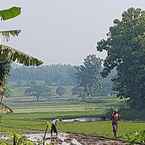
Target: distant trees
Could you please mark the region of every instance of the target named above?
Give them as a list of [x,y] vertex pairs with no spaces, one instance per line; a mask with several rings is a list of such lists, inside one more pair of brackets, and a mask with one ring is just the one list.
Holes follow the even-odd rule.
[[30,96],[31,96],[35,97],[37,102],[38,102],[40,97],[42,97],[49,98],[47,97],[51,95],[51,89],[47,87],[39,85],[34,85],[30,87],[25,90],[25,95]]
[[72,88],[72,95],[76,95],[80,97],[82,97],[84,94],[84,88],[82,87],[76,87],[78,86]]
[[60,96],[63,96],[65,93],[65,88],[63,87],[58,87],[56,90],[56,94]]
[[74,85],[76,84],[76,80],[74,76],[76,71],[74,67],[75,66],[69,65],[63,65],[57,64],[59,65],[45,65],[35,68],[37,67],[27,67],[21,66],[15,67],[11,69],[11,75],[9,79],[10,82],[12,82],[16,83],[21,82],[20,81],[25,83],[30,84],[30,82],[38,82],[42,81],[46,84],[44,85],[52,85],[56,86],[67,85]]
[[137,9],[133,8],[129,8],[127,11],[123,12],[121,20],[117,19],[114,20],[114,25],[109,29],[109,33],[107,33],[107,39],[100,40],[97,44],[97,50],[100,51],[107,51],[107,56],[104,62],[104,67],[105,67],[102,72],[102,76],[105,77],[110,73],[113,68],[116,68],[117,72],[117,76],[115,77],[113,81],[115,86],[114,89],[117,93],[119,97],[124,98],[128,98],[128,103],[131,107],[139,110],[144,108],[145,110],[145,11],[138,8]]
[[[77,83],[78,80],[76,76],[77,69],[75,68],[78,66],[66,65],[62,65],[58,64],[60,65],[44,65],[40,67],[29,67],[14,65],[11,70],[11,75],[9,79],[9,83],[12,85],[23,86],[27,87],[31,86],[30,87],[37,84],[37,85],[52,86],[61,86],[65,88],[65,86],[68,86],[79,87],[78,89],[74,89],[74,90],[78,90],[80,89],[79,83]],[[96,95],[98,96],[103,95],[104,96],[111,94],[112,94],[112,83],[111,79],[114,74],[114,70],[107,78],[103,79],[102,78],[100,74],[101,81],[100,79],[100,82],[102,87],[97,89]],[[85,95],[86,94],[81,92],[81,95]],[[101,65],[101,69],[100,72],[103,68]],[[55,91],[52,93],[55,93],[56,89]],[[82,92],[82,89],[81,90]]]
[[100,76],[101,66],[102,61],[101,59],[96,57],[96,55],[88,55],[84,60],[83,64],[77,67],[76,68],[77,72],[76,73],[76,77],[78,81],[78,85],[79,87],[83,87],[84,88],[84,92],[85,92],[87,96],[95,96],[98,89],[101,88],[101,74]]

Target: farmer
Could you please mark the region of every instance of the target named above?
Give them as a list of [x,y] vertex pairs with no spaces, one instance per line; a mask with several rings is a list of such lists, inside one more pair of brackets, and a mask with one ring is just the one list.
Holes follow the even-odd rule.
[[51,138],[54,132],[55,133],[57,137],[58,134],[57,127],[56,128],[57,124],[57,121],[59,120],[55,119],[51,121]]
[[118,110],[114,111],[113,111],[111,119],[112,119],[112,128],[113,134],[115,138],[117,137],[118,125],[118,121],[120,120],[120,116],[118,112]]

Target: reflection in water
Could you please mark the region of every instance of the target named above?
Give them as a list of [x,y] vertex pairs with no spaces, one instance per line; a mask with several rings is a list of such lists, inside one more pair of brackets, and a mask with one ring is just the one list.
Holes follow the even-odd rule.
[[108,120],[109,119],[104,116],[100,117],[96,116],[87,116],[89,117],[84,117],[72,118],[62,119],[62,122],[93,122],[102,120],[106,121],[104,120]]

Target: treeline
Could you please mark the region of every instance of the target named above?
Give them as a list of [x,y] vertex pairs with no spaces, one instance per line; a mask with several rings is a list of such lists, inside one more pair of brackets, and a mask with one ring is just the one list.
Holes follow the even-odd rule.
[[[78,94],[79,95],[82,90],[80,87],[86,88],[85,87],[79,84],[78,81],[77,70],[78,66],[69,65],[53,64],[51,65],[45,65],[38,67],[30,67],[15,65],[12,66],[8,82],[12,84],[12,85],[21,86],[25,86],[29,87],[34,86],[34,84],[41,87],[42,86],[73,86],[76,94]],[[114,77],[115,72],[114,72],[111,74],[106,78],[100,78],[101,86],[101,87],[97,89],[95,94],[96,96],[105,95],[111,95],[112,93],[112,83],[111,79],[113,75]],[[84,80],[88,80],[89,76],[88,78],[87,76],[82,78]],[[103,66],[99,66],[102,68],[98,68],[102,70],[103,68]],[[96,76],[100,74],[100,72],[97,72]],[[88,74],[91,78],[91,74],[92,73]],[[91,68],[90,71],[92,71]],[[76,92],[77,89],[77,93]]]
[[49,85],[75,85],[76,83],[75,74],[76,70],[75,70],[74,66],[70,65],[65,65],[57,64],[55,65],[45,65],[38,67],[34,67],[16,66],[16,64],[13,68],[12,66],[9,79],[10,82],[17,84],[27,84],[33,82],[42,82],[40,81],[47,83]]

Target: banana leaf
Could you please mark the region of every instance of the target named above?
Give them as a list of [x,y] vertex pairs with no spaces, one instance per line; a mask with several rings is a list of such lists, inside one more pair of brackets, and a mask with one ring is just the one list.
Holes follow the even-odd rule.
[[1,20],[8,20],[17,16],[21,14],[21,8],[19,7],[11,7],[11,8],[3,10],[0,10],[0,16]]
[[37,59],[37,58],[30,56],[26,54],[11,47],[10,46],[0,45],[0,63],[2,60],[2,62],[6,60],[18,63],[23,64],[27,66],[34,65],[32,66],[37,66],[42,64],[43,63],[42,61]]

